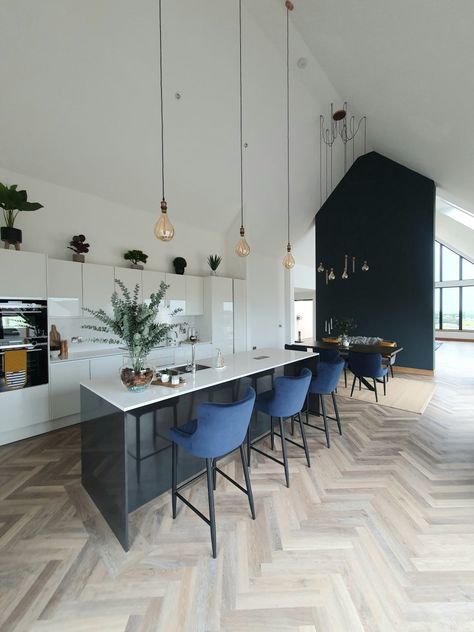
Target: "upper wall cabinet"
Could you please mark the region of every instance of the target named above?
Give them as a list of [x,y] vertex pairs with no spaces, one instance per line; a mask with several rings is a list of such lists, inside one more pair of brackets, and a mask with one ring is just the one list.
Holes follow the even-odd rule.
[[234,353],[245,351],[247,350],[247,339],[246,316],[247,309],[246,294],[246,280],[234,279],[233,282],[233,299],[234,337]]
[[50,317],[78,317],[82,315],[81,309],[82,305],[82,264],[76,262],[60,260],[48,259],[48,287],[49,313]]
[[34,253],[9,250],[0,250],[0,297],[5,298],[30,298],[47,299],[46,271],[46,255]]
[[[87,308],[95,310],[100,309],[104,309],[109,312],[111,308],[111,297],[114,290],[114,267],[108,266],[85,263],[83,266],[83,308]],[[87,312],[83,315],[87,316]]]
[[166,282],[169,286],[166,295],[166,302],[171,310],[180,309],[182,310],[181,315],[186,314],[186,284],[184,275],[180,275],[168,273],[166,275]]
[[[142,271],[137,269],[114,267],[114,278],[119,280],[123,282],[126,288],[133,294],[136,284],[139,284],[139,289],[138,300],[142,301],[143,294],[142,283]],[[118,294],[121,296],[121,290],[117,287]]]
[[203,277],[187,276],[185,278],[185,294],[186,298],[185,315],[202,315],[204,312],[203,287]]

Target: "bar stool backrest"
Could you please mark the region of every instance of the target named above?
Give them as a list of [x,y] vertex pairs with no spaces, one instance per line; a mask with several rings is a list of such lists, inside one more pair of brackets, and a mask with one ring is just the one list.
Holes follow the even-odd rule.
[[338,361],[323,362],[319,362],[317,368],[317,375],[312,379],[310,387],[310,392],[317,394],[329,394],[335,391],[335,390],[338,385],[345,363],[344,359],[340,358]]
[[213,403],[207,402],[199,405],[197,413],[197,427],[192,436],[190,451],[195,455],[204,458],[216,458],[224,455],[236,449],[243,443],[250,421],[255,401],[256,394],[254,389],[249,387],[243,399],[232,403]]
[[305,402],[312,376],[312,372],[307,368],[303,368],[299,376],[282,376],[275,378],[274,385],[273,396],[268,406],[268,414],[277,417],[289,417],[295,415],[301,411]]

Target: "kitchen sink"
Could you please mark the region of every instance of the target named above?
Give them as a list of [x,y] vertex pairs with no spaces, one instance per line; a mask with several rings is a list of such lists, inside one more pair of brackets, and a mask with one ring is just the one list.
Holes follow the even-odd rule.
[[[183,366],[172,367],[173,370],[177,370],[177,371],[186,373],[191,371],[187,370],[188,366],[189,365],[181,365]],[[196,364],[195,366],[196,370],[197,371],[205,369],[212,368],[209,366],[200,364]]]

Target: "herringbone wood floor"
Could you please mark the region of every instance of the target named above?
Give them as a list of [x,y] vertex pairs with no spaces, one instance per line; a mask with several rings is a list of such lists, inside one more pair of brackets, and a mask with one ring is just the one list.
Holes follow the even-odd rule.
[[[309,470],[297,448],[291,448],[291,489],[287,491],[280,466],[257,458],[251,472],[257,508],[257,521],[250,520],[245,497],[221,478],[218,485],[217,502],[219,559],[210,558],[208,529],[188,509],[182,508],[176,522],[170,518],[170,500],[167,494],[138,511],[134,517],[134,544],[129,554],[124,553],[79,485],[79,436],[77,427],[0,448],[0,629],[58,632],[251,631],[347,632],[352,631],[454,632],[474,629],[474,344],[445,343],[437,353],[439,364],[436,395],[422,417],[376,405],[339,398],[344,427],[343,438],[334,433],[331,450],[324,447],[322,434],[308,431],[313,463]],[[193,501],[205,507],[205,486],[201,483],[192,489]],[[225,468],[242,476],[236,460],[228,460]]]

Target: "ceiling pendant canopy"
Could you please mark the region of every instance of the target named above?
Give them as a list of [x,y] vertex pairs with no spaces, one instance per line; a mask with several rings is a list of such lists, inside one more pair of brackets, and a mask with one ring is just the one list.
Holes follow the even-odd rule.
[[174,229],[168,217],[167,208],[167,203],[165,197],[165,177],[164,154],[164,119],[163,96],[163,62],[162,39],[162,0],[159,0],[159,41],[160,63],[160,95],[161,117],[161,165],[162,187],[161,215],[156,223],[154,231],[156,237],[160,240],[166,242],[171,240],[174,235]]
[[286,16],[286,62],[287,66],[286,71],[287,116],[287,236],[288,240],[287,247],[287,253],[282,262],[284,267],[289,270],[295,266],[295,260],[292,253],[292,249],[290,237],[290,93],[289,38],[289,12],[293,10],[294,6],[290,0],[286,0],[285,5],[287,11]]
[[243,92],[242,69],[242,0],[239,0],[239,83],[240,105],[240,190],[241,219],[240,234],[240,238],[235,247],[234,251],[237,256],[242,257],[247,257],[250,253],[250,248],[248,243],[245,238],[244,217],[244,199],[243,176]]

